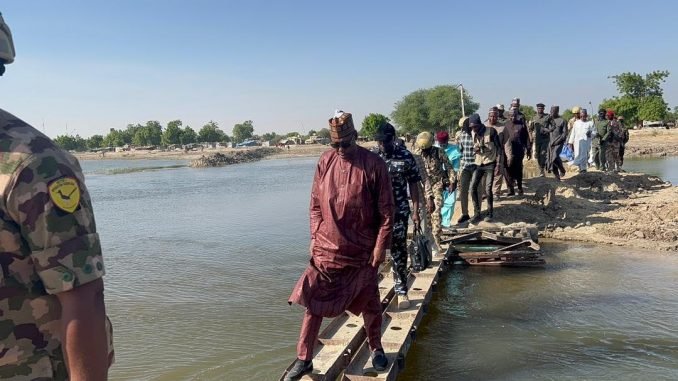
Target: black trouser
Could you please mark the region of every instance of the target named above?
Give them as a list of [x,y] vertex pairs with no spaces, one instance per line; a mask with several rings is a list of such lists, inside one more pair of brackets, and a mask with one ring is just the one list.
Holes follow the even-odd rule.
[[553,162],[551,168],[551,170],[555,176],[555,177],[559,179],[561,175],[566,173],[566,171],[562,162],[562,160],[559,155],[558,155],[554,161]]
[[546,170],[547,164],[547,158],[549,146],[549,141],[535,141],[536,154],[539,167],[542,172]]
[[474,211],[474,216],[480,216],[482,198],[480,198],[479,186],[483,177],[486,176],[485,183],[485,194],[487,198],[489,216],[492,216],[493,212],[493,189],[492,185],[494,180],[494,170],[497,162],[493,162],[484,165],[478,166],[474,172],[471,182],[471,188]]
[[391,246],[391,255],[393,263],[392,271],[395,283],[394,287],[396,294],[407,294],[407,233],[408,227],[409,211],[404,213],[396,212],[394,219]]
[[510,179],[509,186],[509,192],[514,194],[516,182],[519,190],[522,190],[523,172],[523,157],[521,156],[519,157],[514,157],[511,161],[508,171]]
[[622,143],[621,147],[620,148],[619,155],[620,153],[620,165],[623,165],[624,159],[625,147],[625,143]]

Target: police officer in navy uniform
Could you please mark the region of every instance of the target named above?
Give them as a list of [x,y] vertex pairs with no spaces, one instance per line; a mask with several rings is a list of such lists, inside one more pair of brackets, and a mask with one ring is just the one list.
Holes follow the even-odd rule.
[[412,220],[415,224],[419,223],[419,193],[418,184],[421,180],[415,160],[412,154],[406,149],[404,145],[396,144],[395,140],[396,134],[395,128],[389,123],[384,123],[378,127],[375,139],[378,143],[378,150],[374,150],[386,161],[392,184],[395,207],[395,212],[391,250],[391,256],[393,263],[392,269],[395,281],[395,291],[398,296],[399,308],[408,308],[410,304],[407,295],[407,234],[410,211],[409,199],[411,198],[413,206]]

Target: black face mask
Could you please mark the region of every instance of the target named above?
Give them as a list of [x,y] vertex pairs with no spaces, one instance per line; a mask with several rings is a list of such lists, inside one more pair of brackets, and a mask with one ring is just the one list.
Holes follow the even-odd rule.
[[388,155],[390,155],[394,152],[395,148],[393,141],[394,140],[390,140],[388,141],[384,141],[380,146],[380,150],[384,153]]

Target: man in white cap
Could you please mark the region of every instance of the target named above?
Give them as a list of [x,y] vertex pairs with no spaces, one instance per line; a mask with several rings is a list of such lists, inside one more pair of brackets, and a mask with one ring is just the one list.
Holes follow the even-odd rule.
[[579,119],[574,122],[574,125],[567,142],[574,153],[574,160],[572,164],[578,167],[580,173],[587,172],[588,162],[588,157],[591,146],[592,138],[595,133],[593,121],[588,120],[587,109],[580,109]]

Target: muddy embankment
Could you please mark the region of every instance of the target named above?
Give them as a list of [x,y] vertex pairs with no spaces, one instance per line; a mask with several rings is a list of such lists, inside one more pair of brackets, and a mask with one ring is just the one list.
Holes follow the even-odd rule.
[[495,220],[506,224],[523,221],[537,224],[542,237],[576,241],[601,243],[666,251],[678,252],[678,188],[657,177],[634,173],[611,174],[595,171],[585,173],[569,175],[561,183],[552,178],[533,178],[526,181],[526,194],[521,197],[504,198],[495,204]]
[[281,148],[257,148],[238,151],[234,151],[225,153],[218,152],[205,155],[191,161],[190,166],[194,168],[219,167],[229,165],[246,163],[258,161],[270,156],[283,152]]
[[678,156],[678,129],[672,129],[668,130],[663,128],[646,128],[641,130],[629,130],[629,141],[626,146],[625,157],[661,157]]

